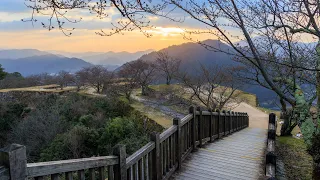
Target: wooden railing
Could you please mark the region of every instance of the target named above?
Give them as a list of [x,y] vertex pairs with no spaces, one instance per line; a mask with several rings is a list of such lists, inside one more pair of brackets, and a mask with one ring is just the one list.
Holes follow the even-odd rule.
[[265,169],[266,179],[270,180],[275,179],[276,175],[276,156],[275,152],[276,134],[276,128],[277,124],[276,120],[276,116],[274,113],[270,113],[272,114],[269,114],[268,137],[267,140],[266,159],[266,164]]
[[[26,156],[25,147],[20,145],[12,145],[0,152],[0,180],[33,178],[38,179],[72,179],[76,177],[81,180],[86,178],[93,179],[124,180],[128,179],[141,180],[151,180],[169,179],[172,174],[181,167],[183,160],[193,151],[202,146],[206,143],[210,143],[217,139],[249,126],[249,119],[247,113],[229,112],[224,112],[203,111],[199,108],[196,109],[192,107],[189,114],[181,119],[175,118],[172,126],[160,134],[155,132],[151,136],[151,141],[127,158],[126,153],[125,146],[121,145],[116,146],[111,156],[87,158],[35,163],[26,163]],[[2,176],[1,165],[5,167]]]

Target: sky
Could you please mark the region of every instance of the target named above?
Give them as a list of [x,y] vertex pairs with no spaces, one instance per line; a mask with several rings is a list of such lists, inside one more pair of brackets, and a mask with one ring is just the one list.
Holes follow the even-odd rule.
[[[87,52],[125,51],[132,52],[150,49],[158,50],[173,45],[182,44],[187,42],[181,34],[186,30],[190,30],[202,28],[191,20],[187,20],[183,23],[175,23],[167,19],[150,16],[148,17],[156,27],[148,30],[152,37],[148,38],[140,32],[136,30],[122,34],[118,34],[111,36],[106,36],[102,37],[95,34],[102,29],[108,32],[110,30],[112,22],[117,22],[120,16],[118,11],[112,7],[107,10],[109,17],[101,19],[90,13],[86,10],[68,11],[68,18],[75,20],[83,19],[76,24],[70,23],[65,26],[76,29],[72,31],[71,37],[65,36],[61,31],[56,29],[49,31],[41,26],[40,22],[47,22],[49,17],[41,15],[36,16],[38,22],[33,24],[30,22],[22,22],[21,19],[28,20],[32,14],[32,10],[26,7],[25,0],[0,0],[0,49],[37,49],[47,51]],[[200,40],[210,39],[210,36],[200,36]],[[183,17],[182,14],[177,13],[172,15],[178,17]]]

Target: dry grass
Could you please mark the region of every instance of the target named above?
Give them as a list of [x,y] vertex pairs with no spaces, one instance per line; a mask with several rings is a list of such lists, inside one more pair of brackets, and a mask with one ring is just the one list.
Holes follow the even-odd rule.
[[[159,85],[154,85],[150,86],[150,88],[158,92],[171,91],[169,90],[174,91],[180,93],[178,95],[188,100],[190,99],[191,94],[189,93],[184,92],[184,87],[183,89],[182,85],[176,84],[169,85],[163,84]],[[257,99],[255,94],[248,93],[240,90],[236,90],[234,93],[233,98],[236,98],[243,102],[244,102],[254,107],[256,107],[257,103]],[[196,104],[201,104],[201,102],[195,101]],[[231,92],[231,90],[229,90],[230,94]],[[228,93],[228,89],[227,92]]]
[[172,126],[172,117],[168,116],[164,114],[158,110],[154,108],[146,106],[144,104],[137,101],[135,101],[130,104],[135,110],[136,110],[147,116],[149,118],[153,120],[158,124],[165,128]]
[[49,92],[56,93],[68,91],[75,90],[78,88],[74,86],[68,86],[63,88],[63,90],[62,91],[59,87],[59,85],[53,84],[49,85],[39,86],[28,87],[20,88],[2,89],[0,89],[0,92],[5,92],[3,93],[15,91],[18,92]]

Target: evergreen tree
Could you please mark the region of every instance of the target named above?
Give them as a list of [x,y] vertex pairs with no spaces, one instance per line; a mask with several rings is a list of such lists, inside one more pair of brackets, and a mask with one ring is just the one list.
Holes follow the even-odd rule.
[[1,63],[0,65],[0,80],[4,79],[7,74],[4,70],[4,67],[3,69]]

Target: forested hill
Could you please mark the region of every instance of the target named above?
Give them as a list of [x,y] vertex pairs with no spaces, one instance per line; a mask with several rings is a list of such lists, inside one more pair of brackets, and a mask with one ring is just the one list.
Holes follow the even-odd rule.
[[[201,64],[206,67],[216,65],[232,67],[233,66],[241,66],[241,63],[234,61],[234,56],[229,54],[224,53],[227,52],[232,52],[233,50],[229,45],[225,44],[218,40],[207,40],[202,42],[214,48],[216,48],[226,52],[218,52],[213,50],[210,51],[199,44],[195,43],[185,43],[180,45],[170,46],[159,51],[167,52],[170,57],[176,58],[181,60],[180,70],[189,72],[194,73],[199,73],[198,69],[199,69]],[[273,103],[277,102],[277,98],[276,94],[272,91],[260,86],[256,86],[251,84],[246,84],[242,90],[251,93],[256,94],[261,107],[273,108],[275,109],[279,108]],[[157,57],[157,52],[152,52],[141,57],[140,59],[148,61],[155,61]]]
[[24,76],[32,75],[36,74],[45,73],[56,73],[62,70],[67,71],[74,72],[84,67],[92,66],[91,65],[91,64],[81,59],[76,58],[72,58],[62,57],[50,54],[46,55],[34,56],[24,58],[12,59],[1,59],[0,57],[0,63],[7,72],[19,72]]

